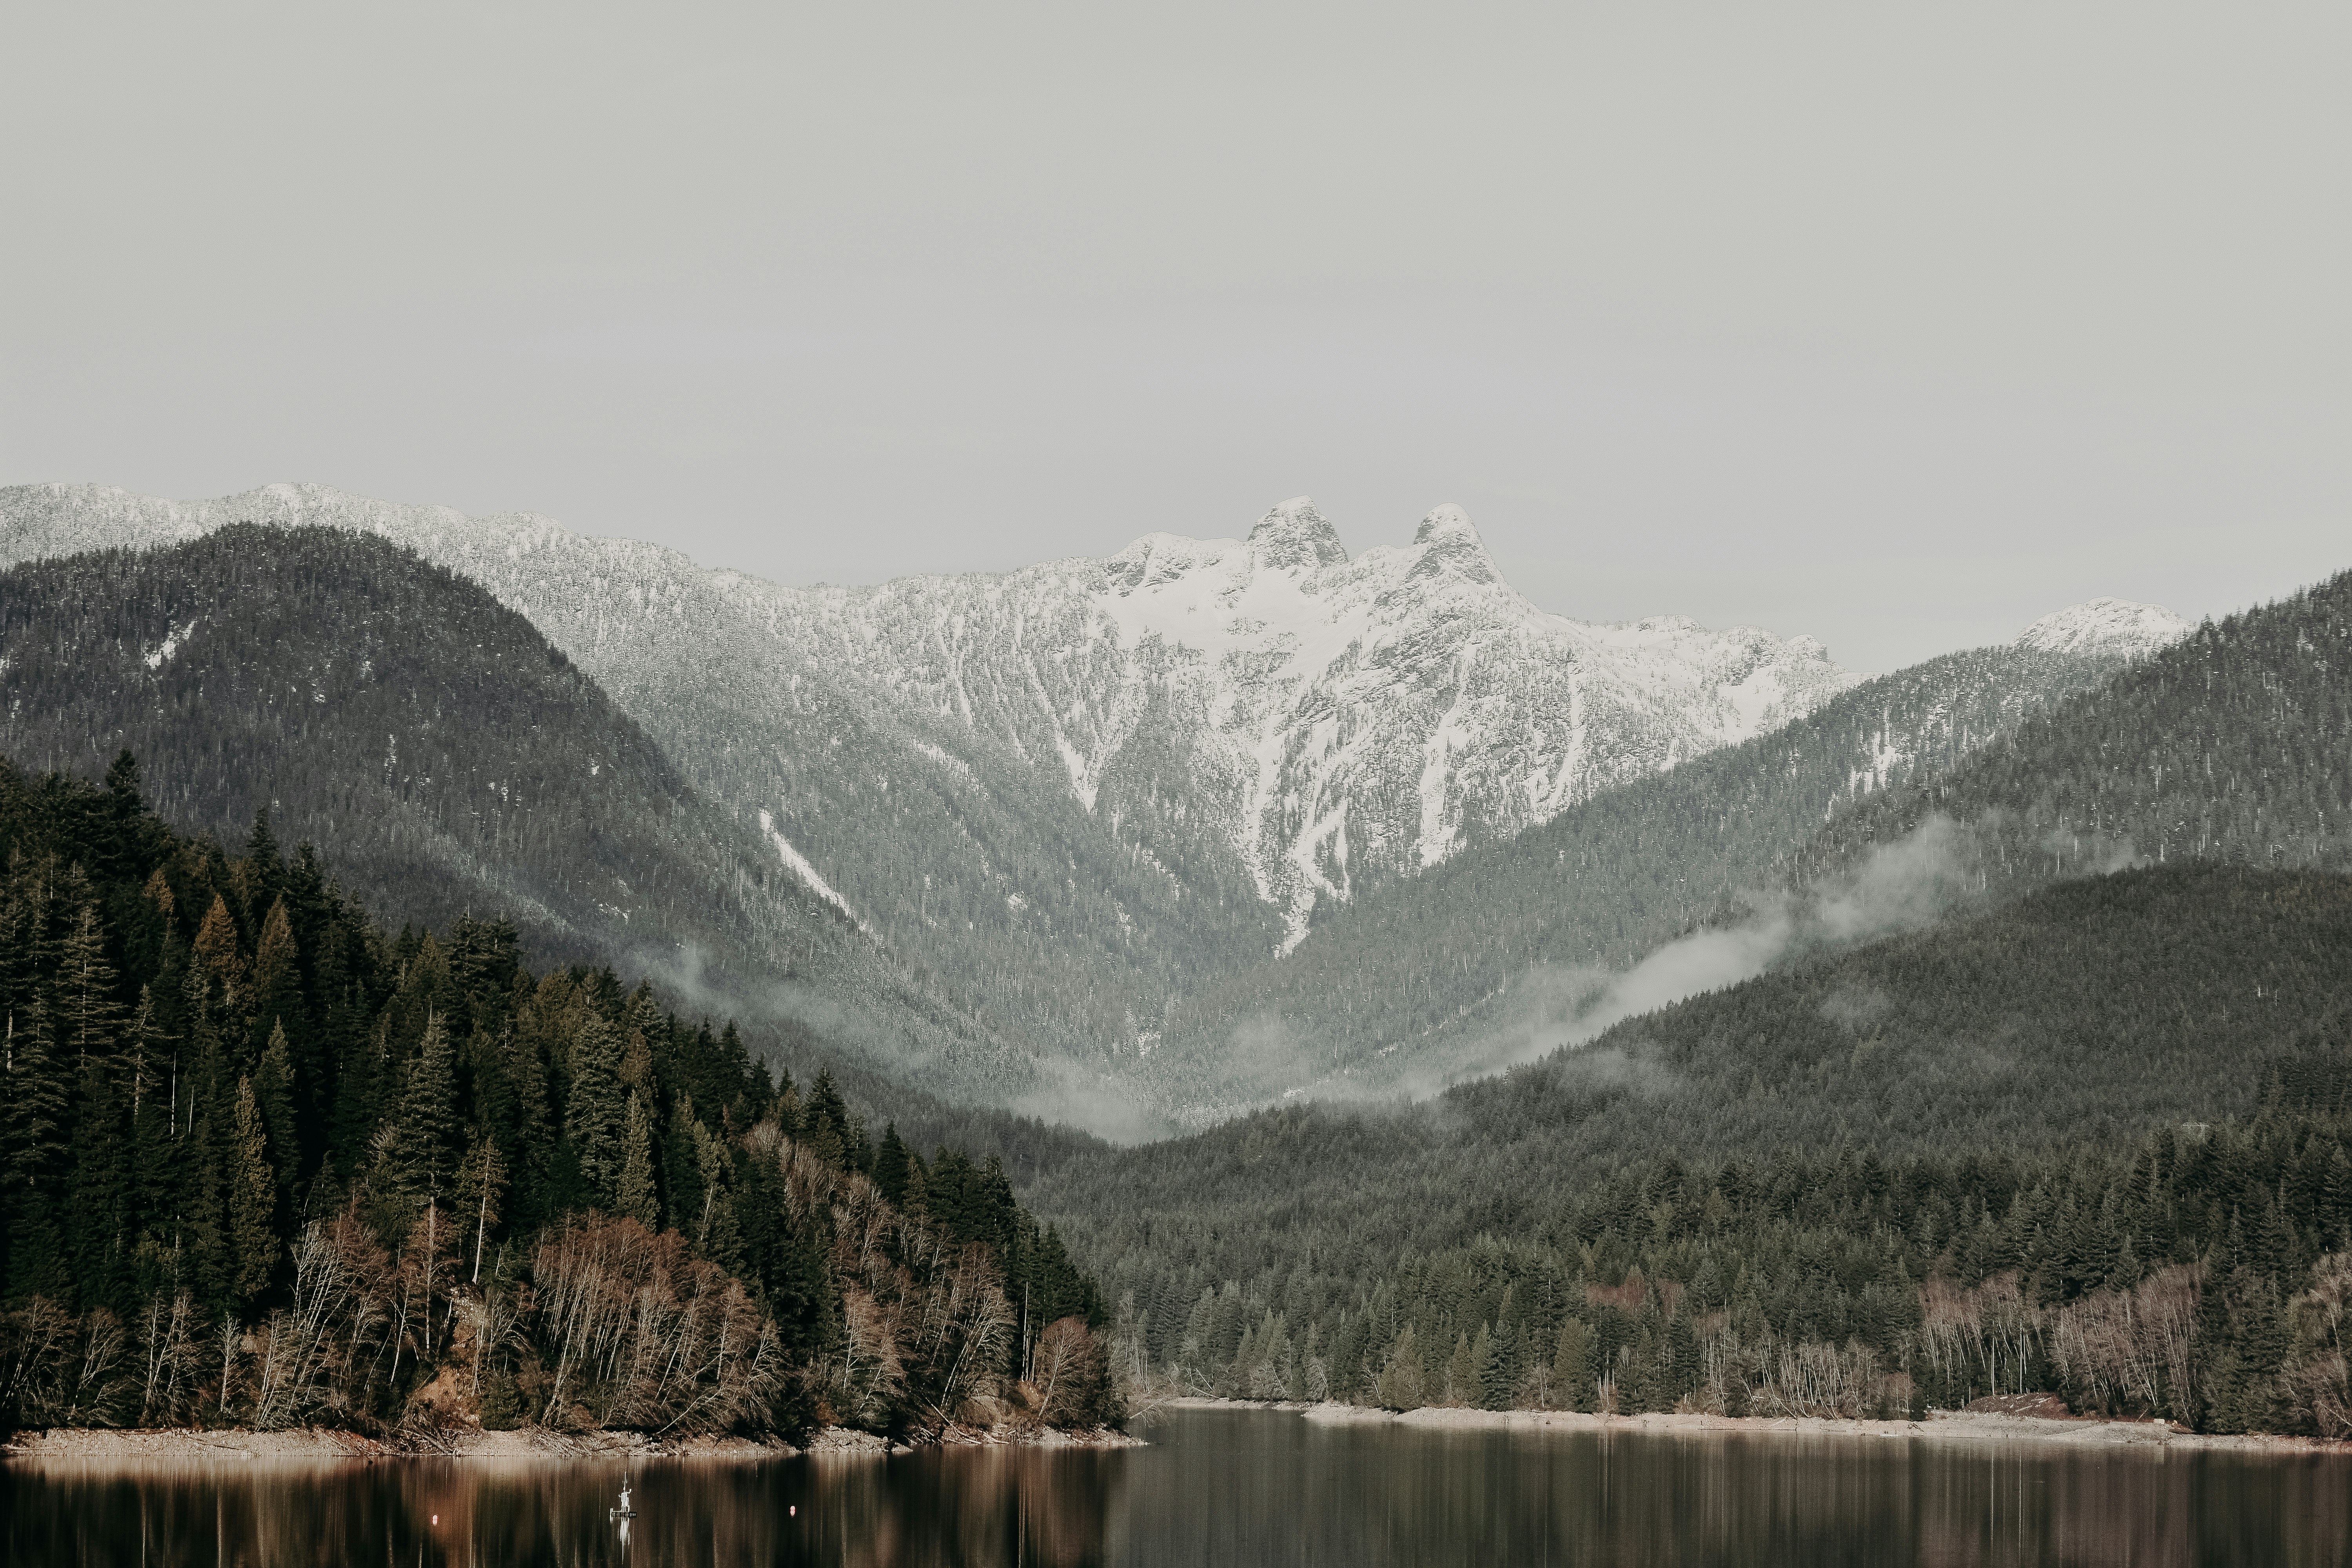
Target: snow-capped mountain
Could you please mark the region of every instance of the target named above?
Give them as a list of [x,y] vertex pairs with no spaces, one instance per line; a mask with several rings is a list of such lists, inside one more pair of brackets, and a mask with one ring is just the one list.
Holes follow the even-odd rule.
[[2187,637],[2194,626],[2184,617],[2166,607],[2101,596],[2044,616],[2029,626],[2015,640],[2018,647],[2037,651],[2064,654],[2110,653],[2142,658]]
[[[939,1025],[868,1046],[921,1055],[928,1082],[1115,1131],[1138,1074],[1189,997],[1294,948],[1327,910],[1435,872],[1477,846],[1500,847],[1601,793],[1798,720],[1856,683],[1813,641],[1665,617],[1606,626],[1546,615],[1507,587],[1462,510],[1438,507],[1407,542],[1349,554],[1331,523],[1303,498],[1272,509],[1243,540],[1146,535],[1108,558],[1055,562],[1010,574],[912,577],[869,588],[786,587],[637,542],[585,538],[531,514],[478,517],[284,484],[216,500],[179,503],[89,485],[0,489],[0,564],[100,548],[176,543],[235,521],[322,525],[383,535],[476,582],[528,618],[656,740],[692,787],[774,853],[774,866],[867,942],[896,985],[939,999]],[[2074,650],[2158,636],[2166,612],[2099,603],[2048,618],[2025,634]],[[1890,728],[1878,750],[1918,748]],[[1155,1089],[1164,1106],[1192,1091]]]
[[916,576],[869,588],[774,591],[764,597],[775,627],[813,657],[853,664],[907,701],[1000,740],[1113,826],[1171,782],[1163,765],[1172,750],[1191,810],[1207,814],[1296,943],[1319,904],[1345,900],[1360,881],[1433,868],[1467,844],[1509,837],[1609,786],[1785,723],[1855,681],[1811,638],[1783,639],[1750,627],[1714,633],[1679,617],[1599,626],[1542,613],[1504,583],[1464,510],[1444,505],[1427,514],[1409,545],[1375,547],[1352,559],[1312,500],[1300,497],[1269,510],[1244,541],[1147,534],[1108,559],[1055,562],[1006,575]]
[[192,537],[231,520],[323,523],[387,535],[487,586],[537,624],[665,741],[694,752],[720,739],[683,733],[666,647],[719,639],[731,658],[700,663],[730,703],[761,679],[793,710],[816,686],[875,695],[940,765],[970,768],[974,742],[993,742],[1062,792],[1115,839],[1136,826],[1181,818],[1190,847],[1146,826],[1139,847],[1162,860],[1192,861],[1222,848],[1241,866],[1259,899],[1280,914],[1286,942],[1302,936],[1318,904],[1344,900],[1364,880],[1440,864],[1465,844],[1510,837],[1600,790],[1785,723],[1853,682],[1813,640],[1665,617],[1606,626],[1538,611],[1503,582],[1466,513],[1451,505],[1429,512],[1409,545],[1374,547],[1351,560],[1332,524],[1302,497],[1269,510],[1244,541],[1147,535],[1108,559],[1055,562],[1004,575],[913,576],[872,588],[787,588],[631,541],[586,540],[537,516],[470,517],[352,497],[322,487],[278,485],[220,500],[175,504],[98,487],[19,487],[0,502],[0,553],[10,559]]

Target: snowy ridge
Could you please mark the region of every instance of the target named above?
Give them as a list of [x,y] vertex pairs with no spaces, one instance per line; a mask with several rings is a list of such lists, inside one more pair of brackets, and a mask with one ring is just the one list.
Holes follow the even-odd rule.
[[1135,751],[1179,752],[1192,797],[1220,826],[1295,945],[1319,904],[1345,900],[1361,877],[1408,874],[1438,865],[1470,841],[1517,834],[1603,788],[1784,723],[1854,682],[1816,643],[1744,628],[1715,633],[1675,616],[1601,626],[1544,614],[1506,585],[1463,509],[1435,508],[1406,546],[1377,546],[1351,558],[1313,501],[1298,497],[1269,510],[1244,541],[1147,534],[1108,559],[1055,562],[1007,574],[914,577],[867,588],[754,589],[768,622],[810,655],[855,661],[900,699],[986,733],[1054,773],[1090,812],[1116,808],[1132,790],[1164,786],[1166,772],[1139,780]]
[[2045,652],[2067,654],[2116,653],[2142,658],[2187,637],[2193,628],[2190,622],[2166,607],[2101,596],[2044,616],[2030,625],[2015,640],[2018,647]]
[[[1466,511],[1448,504],[1428,512],[1409,542],[1349,554],[1333,525],[1303,496],[1272,508],[1243,540],[1145,534],[1111,557],[1053,562],[1007,574],[911,577],[867,588],[787,588],[634,541],[586,539],[529,513],[472,519],[449,508],[391,505],[315,486],[276,485],[218,500],[181,504],[96,486],[30,486],[0,492],[0,560],[174,542],[236,521],[326,525],[380,533],[478,582],[527,616],[669,744],[719,743],[670,710],[687,640],[725,626],[765,689],[711,696],[787,717],[827,692],[857,692],[911,728],[908,742],[934,762],[973,765],[982,751],[1015,759],[1118,833],[1147,820],[1206,830],[1228,848],[1296,944],[1318,906],[1347,900],[1360,882],[1433,868],[1469,843],[1516,835],[1601,789],[1786,723],[1855,681],[1815,641],[1664,616],[1609,626],[1542,613],[1503,582]],[[1174,865],[1180,848],[1137,838],[1132,850]]]

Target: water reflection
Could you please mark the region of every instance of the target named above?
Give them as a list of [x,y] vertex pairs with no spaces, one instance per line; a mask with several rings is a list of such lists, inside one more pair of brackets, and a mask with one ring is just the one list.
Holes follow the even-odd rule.
[[[701,1463],[494,1465],[441,1460],[309,1468],[236,1461],[181,1467],[0,1466],[0,1542],[8,1563],[274,1565],[349,1561],[408,1564],[1915,1564],[1971,1568],[2036,1564],[2344,1564],[2352,1560],[2352,1461],[2341,1457],[1997,1448],[1872,1440],[1445,1433],[1389,1426],[1323,1427],[1275,1413],[1184,1412],[1156,1426],[1150,1448],[1112,1453],[960,1449],[876,1460],[796,1459],[746,1466]],[[624,1479],[633,1488],[634,1520],[608,1517]]]

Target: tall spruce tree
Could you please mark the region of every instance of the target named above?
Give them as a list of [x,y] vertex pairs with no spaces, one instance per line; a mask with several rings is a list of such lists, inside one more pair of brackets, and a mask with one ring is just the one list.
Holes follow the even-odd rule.
[[656,1232],[661,1228],[658,1196],[655,1173],[654,1122],[644,1094],[632,1090],[626,1100],[625,1152],[616,1189],[617,1212]]
[[272,1281],[280,1250],[275,1229],[278,1198],[277,1178],[269,1162],[266,1128],[250,1078],[239,1079],[235,1104],[235,1127],[228,1200],[230,1239],[233,1259],[233,1289],[239,1300],[249,1304],[267,1292]]
[[621,1070],[625,1041],[613,1025],[600,1016],[592,1016],[582,1026],[572,1050],[571,1079],[565,1110],[564,1135],[593,1203],[609,1211],[616,1205],[622,1166],[626,1159],[627,1117]]

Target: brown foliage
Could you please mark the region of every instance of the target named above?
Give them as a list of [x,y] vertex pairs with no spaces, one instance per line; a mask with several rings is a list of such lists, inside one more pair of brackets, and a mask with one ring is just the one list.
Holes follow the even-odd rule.
[[655,1236],[635,1221],[591,1215],[552,1229],[541,1242],[533,1260],[540,1333],[554,1369],[539,1418],[548,1425],[568,1425],[577,1405],[598,1424],[666,1431],[729,1429],[760,1425],[785,1372],[775,1332],[737,1281],[708,1260],[691,1256],[676,1231]]

